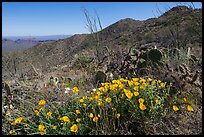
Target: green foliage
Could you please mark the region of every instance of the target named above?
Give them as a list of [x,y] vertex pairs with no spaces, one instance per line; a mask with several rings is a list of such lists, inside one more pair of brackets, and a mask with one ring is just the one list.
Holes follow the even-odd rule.
[[157,49],[151,49],[148,53],[148,57],[152,62],[157,63],[160,61],[161,61],[162,57],[162,55],[161,51],[160,51]]
[[107,78],[106,74],[105,73],[101,71],[97,71],[96,75],[95,76],[95,84],[97,85],[102,82],[105,82]]

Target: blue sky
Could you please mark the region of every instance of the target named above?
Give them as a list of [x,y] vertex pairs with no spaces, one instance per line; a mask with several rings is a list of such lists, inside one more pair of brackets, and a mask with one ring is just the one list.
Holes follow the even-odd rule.
[[[132,18],[138,20],[145,20],[149,18],[157,17],[160,15],[158,9],[163,12],[167,9],[171,8],[177,5],[193,5],[189,2],[2,2],[2,36],[33,36],[56,35],[69,35],[86,33],[90,33],[86,27],[86,19],[82,10],[82,7],[86,8],[89,11],[90,15],[94,16],[94,10],[96,10],[100,18],[103,29],[121,19]],[[201,8],[202,6],[200,2],[193,2],[195,8]]]

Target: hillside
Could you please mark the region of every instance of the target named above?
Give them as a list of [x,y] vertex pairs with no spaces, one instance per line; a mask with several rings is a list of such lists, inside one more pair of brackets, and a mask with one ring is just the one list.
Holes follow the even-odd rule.
[[[202,41],[202,33],[201,29],[202,25],[202,9],[196,9],[194,10],[183,6],[179,6],[171,9],[159,17],[150,19],[143,21],[139,21],[129,18],[121,20],[109,26],[98,33],[100,37],[100,47],[102,50],[104,45],[105,46],[117,53],[118,51],[123,52],[127,52],[127,49],[132,46],[139,47],[147,46],[168,47],[182,46],[193,45],[193,52],[199,52],[194,55],[201,57],[202,53],[198,51],[201,49]],[[45,74],[51,72],[53,67],[59,66],[69,65],[73,64],[79,54],[84,54],[94,58],[94,47],[96,46],[93,41],[91,34],[77,34],[68,38],[59,40],[54,42],[46,43],[42,43],[32,47],[20,54],[15,57],[16,65],[18,73],[22,73],[25,75],[29,74],[30,76],[34,73],[32,69],[31,64],[42,73]],[[2,68],[4,72],[5,64],[11,67],[11,58],[5,61],[3,56],[3,64]],[[5,75],[9,76],[5,73],[3,73],[3,78]]]

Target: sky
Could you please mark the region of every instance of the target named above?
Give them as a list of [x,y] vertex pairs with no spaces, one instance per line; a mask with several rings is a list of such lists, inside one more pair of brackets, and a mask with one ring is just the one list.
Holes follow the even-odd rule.
[[[168,9],[178,5],[192,5],[192,3],[188,2],[2,2],[2,36],[35,36],[58,35],[63,35],[86,34],[90,33],[88,28],[86,26],[86,18],[82,9],[85,8],[89,13],[91,17],[96,17],[95,10],[99,17],[101,22],[102,28],[104,28],[122,19],[128,18],[132,18],[136,20],[145,20],[151,18],[158,17],[160,14],[160,12],[164,12]],[[193,5],[196,8],[202,8],[202,4],[199,2],[193,2]]]

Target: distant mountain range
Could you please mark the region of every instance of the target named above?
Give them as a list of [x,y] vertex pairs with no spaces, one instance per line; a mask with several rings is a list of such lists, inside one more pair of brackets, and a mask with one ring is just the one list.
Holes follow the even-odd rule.
[[29,36],[10,36],[2,37],[2,53],[14,52],[15,51],[20,52],[32,47],[33,46],[34,46],[40,43],[47,42],[51,42],[61,39],[67,38],[71,36],[72,35],[50,35],[46,36],[31,36],[33,37]]

